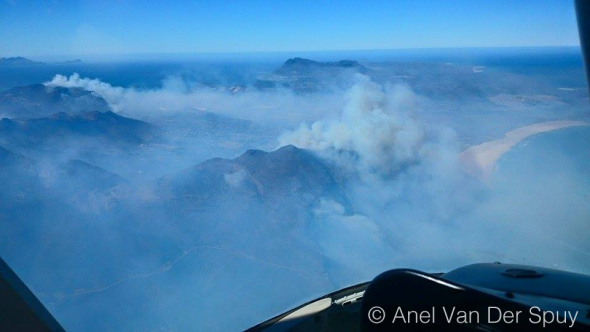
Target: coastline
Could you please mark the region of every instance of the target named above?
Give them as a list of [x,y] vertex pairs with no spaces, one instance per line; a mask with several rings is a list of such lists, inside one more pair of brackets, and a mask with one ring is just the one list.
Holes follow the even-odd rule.
[[588,126],[590,123],[581,121],[560,120],[556,121],[545,122],[529,125],[515,129],[505,134],[503,138],[476,145],[469,148],[459,154],[459,159],[464,170],[469,174],[484,182],[488,181],[495,170],[497,160],[505,153],[509,151],[512,147],[530,136],[559,129],[577,126]]

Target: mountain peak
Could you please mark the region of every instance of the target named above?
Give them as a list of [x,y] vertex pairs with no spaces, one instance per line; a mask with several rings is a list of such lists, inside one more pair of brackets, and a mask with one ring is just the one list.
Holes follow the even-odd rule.
[[354,60],[343,60],[331,62],[323,62],[297,57],[285,61],[283,65],[270,74],[262,76],[256,80],[256,87],[264,90],[279,87],[290,88],[297,92],[314,92],[329,89],[349,80],[354,74],[359,73],[366,74],[370,70]]
[[73,88],[54,86],[46,86],[42,84],[34,84],[30,85],[15,87],[0,93],[0,113],[4,116],[13,118],[44,117],[49,116],[57,112],[76,113],[85,110],[107,111],[111,109],[108,104],[104,99],[93,92],[80,88]]
[[255,160],[260,161],[264,159],[275,160],[273,159],[281,160],[285,160],[285,158],[311,158],[311,152],[298,148],[293,145],[287,145],[281,147],[276,150],[271,152],[267,152],[262,150],[252,149],[248,150],[242,155],[235,159],[235,161],[244,162],[253,161]]
[[152,125],[146,122],[118,115],[110,111],[106,112],[92,111],[82,111],[74,114],[63,112],[56,113],[49,117],[16,120],[4,119],[0,120],[0,139],[22,147],[41,146],[53,146],[64,141],[64,138],[75,139],[86,138],[79,143],[92,145],[94,140],[103,147],[106,143],[113,147],[124,148],[158,140],[157,133]]
[[321,67],[344,68],[365,68],[361,64],[354,60],[343,60],[332,62],[323,62],[302,58],[296,57],[287,60],[283,65],[283,67]]
[[[173,175],[161,179],[159,183],[168,187],[165,191],[182,200],[187,197],[202,199],[230,195],[245,195],[244,197],[258,197],[263,200],[269,200],[275,202],[281,202],[285,197],[290,197],[305,201],[327,197],[335,200],[346,206],[349,205],[346,196],[342,191],[334,176],[330,167],[321,159],[310,151],[297,148],[291,144],[270,152],[259,150],[249,150],[235,159],[212,159],[199,164]],[[232,189],[228,190],[228,177],[231,182]]]
[[283,66],[289,66],[304,65],[302,66],[309,65],[321,65],[321,62],[316,61],[308,59],[300,58],[301,57],[297,57],[295,58],[291,58],[284,62]]
[[284,146],[283,146],[278,149],[277,151],[283,150],[284,151],[295,151],[299,150],[303,151],[302,149],[298,148],[295,146],[291,144],[289,144]]

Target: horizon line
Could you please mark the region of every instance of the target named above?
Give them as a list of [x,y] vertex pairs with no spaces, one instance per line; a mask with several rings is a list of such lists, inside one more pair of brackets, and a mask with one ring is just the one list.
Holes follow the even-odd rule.
[[344,53],[349,52],[353,53],[360,52],[394,52],[398,51],[402,52],[413,51],[442,51],[465,50],[481,50],[504,49],[511,49],[515,50],[522,49],[537,49],[580,48],[580,44],[574,45],[549,45],[527,46],[476,46],[472,47],[468,46],[464,47],[422,47],[404,48],[360,49],[322,50],[302,50],[280,51],[200,51],[176,52],[172,51],[166,52],[133,52],[111,53],[75,54],[50,54],[40,55],[20,54],[0,56],[0,58],[21,57],[30,59],[57,58],[72,58],[77,59],[80,57],[94,58],[101,57],[119,57],[123,58],[128,57],[142,57],[165,56],[200,56],[223,55],[229,56],[238,55],[265,55],[303,53]]

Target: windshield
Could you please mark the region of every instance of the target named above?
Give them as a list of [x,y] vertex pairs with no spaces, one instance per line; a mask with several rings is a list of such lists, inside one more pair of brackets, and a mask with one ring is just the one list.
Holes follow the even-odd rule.
[[273,1],[157,2],[115,1],[1,1],[0,5],[0,254],[67,331],[242,330],[327,293],[370,280],[385,270],[402,267],[443,273],[469,263],[501,261],[590,273],[590,107],[573,4],[568,1]]

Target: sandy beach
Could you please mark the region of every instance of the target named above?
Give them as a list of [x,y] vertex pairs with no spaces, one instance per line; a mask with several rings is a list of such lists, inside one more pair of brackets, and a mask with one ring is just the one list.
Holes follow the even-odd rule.
[[473,146],[462,152],[459,156],[465,171],[475,177],[486,183],[495,170],[497,161],[501,156],[512,148],[512,147],[528,137],[536,134],[573,126],[586,126],[590,124],[582,121],[571,121],[565,120],[563,121],[555,121],[539,123],[522,127],[508,132],[503,138],[483,143],[479,145]]

